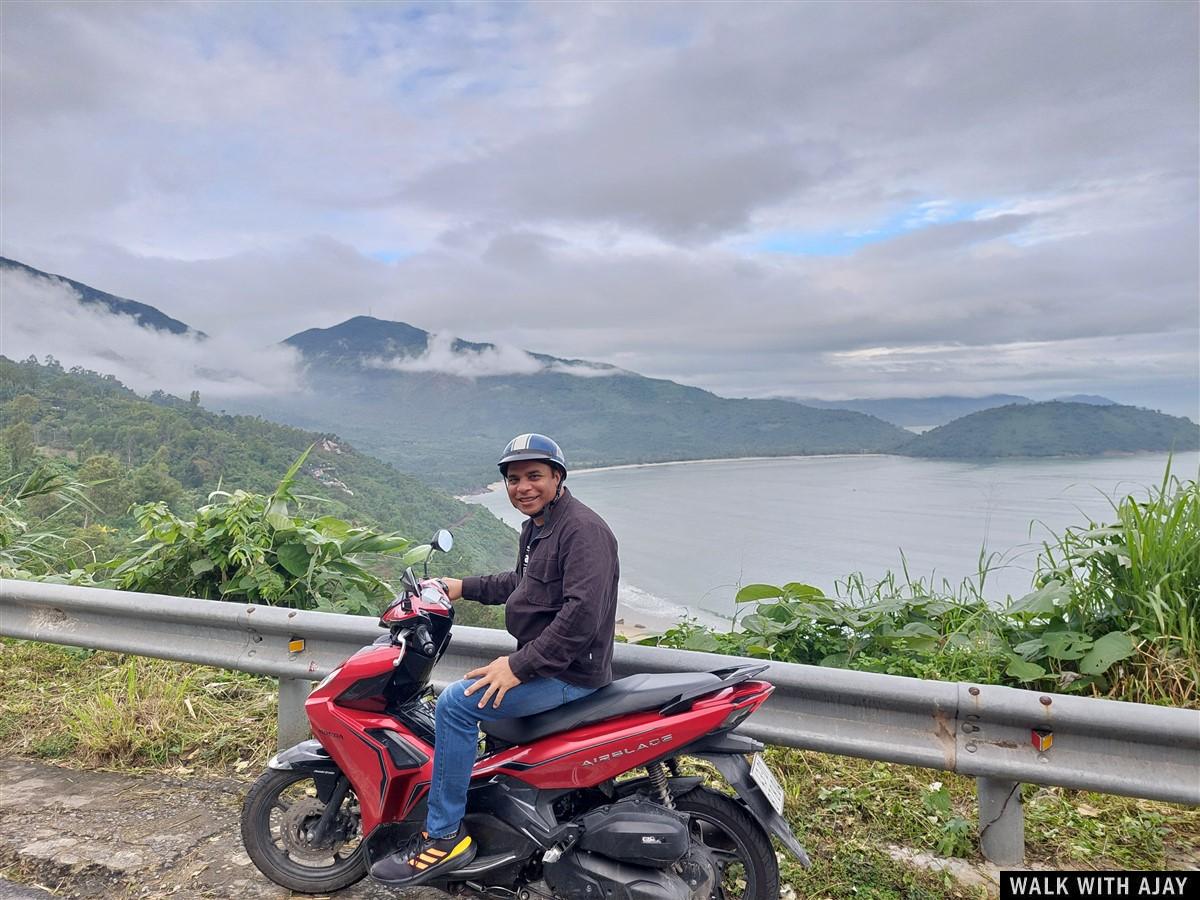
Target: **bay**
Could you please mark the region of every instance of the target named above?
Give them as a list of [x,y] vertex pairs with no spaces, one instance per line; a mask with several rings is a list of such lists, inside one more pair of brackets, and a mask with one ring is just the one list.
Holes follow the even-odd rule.
[[[1168,461],[1167,453],[1089,459],[1049,459],[972,462],[916,459],[883,455],[727,460],[650,465],[571,472],[568,482],[574,494],[604,517],[619,539],[622,570],[621,602],[625,616],[655,631],[689,614],[711,623],[732,615],[737,587],[751,582],[805,582],[832,593],[836,582],[857,571],[874,580],[891,572],[956,584],[977,574],[981,555],[992,557],[983,592],[993,604],[1028,592],[1041,544],[1066,527],[1112,520],[1112,500],[1160,483]],[[522,520],[501,489],[464,499],[480,502],[516,528]],[[1200,453],[1176,454],[1171,470],[1185,480],[1198,477]]]

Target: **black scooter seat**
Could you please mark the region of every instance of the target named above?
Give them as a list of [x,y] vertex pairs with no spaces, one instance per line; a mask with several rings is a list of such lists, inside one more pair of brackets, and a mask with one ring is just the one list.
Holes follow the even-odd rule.
[[545,712],[528,717],[484,722],[480,725],[485,734],[509,744],[526,743],[585,724],[629,713],[664,707],[685,694],[697,697],[709,687],[714,691],[728,684],[719,675],[711,673],[686,673],[676,673],[635,675],[616,680],[583,698]]

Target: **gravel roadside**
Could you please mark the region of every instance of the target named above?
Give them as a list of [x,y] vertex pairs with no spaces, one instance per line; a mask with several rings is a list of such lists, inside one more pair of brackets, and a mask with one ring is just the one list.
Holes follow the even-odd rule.
[[[296,896],[263,877],[246,856],[239,835],[239,808],[248,785],[235,779],[141,776],[65,769],[29,759],[0,759],[0,899],[51,896],[74,898],[270,898],[274,900]],[[446,900],[447,894],[429,888],[397,892],[367,880],[336,894],[338,900]]]

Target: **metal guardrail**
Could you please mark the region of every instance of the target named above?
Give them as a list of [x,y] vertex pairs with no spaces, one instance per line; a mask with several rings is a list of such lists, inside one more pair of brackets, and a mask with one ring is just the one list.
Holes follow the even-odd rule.
[[[985,857],[1001,865],[1019,864],[1025,851],[1019,786],[1023,781],[1200,806],[1200,712],[991,686],[943,682],[773,662],[764,677],[776,684],[774,696],[740,730],[766,743],[955,772],[978,778],[981,844]],[[282,747],[308,735],[303,703],[311,684],[382,633],[372,618],[0,579],[0,635],[179,660],[280,678],[279,734]],[[460,626],[433,677],[439,687],[515,648],[512,638],[500,631]],[[646,672],[705,671],[740,662],[736,657],[618,644],[613,655],[615,676]],[[303,638],[304,650],[291,652],[288,643]],[[1035,748],[1035,737],[1044,745],[1047,734],[1053,741],[1045,750]]]

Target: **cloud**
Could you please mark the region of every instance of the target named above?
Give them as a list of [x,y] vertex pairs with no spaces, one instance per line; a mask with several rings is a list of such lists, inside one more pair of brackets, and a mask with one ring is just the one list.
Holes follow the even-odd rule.
[[481,349],[455,348],[457,339],[446,333],[430,334],[426,351],[419,355],[368,359],[365,364],[370,368],[407,372],[438,373],[471,379],[494,376],[538,374],[542,371],[588,378],[608,376],[619,372],[615,368],[577,360],[545,362],[522,350],[509,346],[492,346]]
[[368,367],[406,372],[441,373],[472,379],[482,377],[521,374],[533,374],[542,370],[543,364],[524,351],[512,347],[495,346],[479,350],[466,349],[454,350],[455,338],[445,333],[430,334],[426,351],[417,356],[399,356],[388,359],[377,358],[367,361]]
[[[1108,384],[1196,403],[1200,97],[1195,3],[711,4],[303,4],[284,13],[274,4],[9,4],[0,49],[4,157],[0,188],[5,217],[0,253],[152,305],[214,335],[236,331],[256,346],[365,313],[497,345],[584,359],[737,394],[873,393],[899,379],[944,393],[984,386],[992,359],[1004,361],[996,379],[1027,393],[1071,379],[1088,393]],[[890,369],[850,362],[839,354],[888,348]],[[1080,347],[1111,354],[1121,367],[1095,367]],[[769,247],[782,234],[805,254]]]
[[81,304],[78,293],[60,280],[27,275],[20,271],[4,270],[0,272],[0,353],[12,359],[51,355],[66,367],[78,367],[113,375],[127,386],[144,394],[157,389],[182,397],[197,389],[206,400],[272,394],[294,390],[302,383],[299,353],[285,346],[263,347],[252,338],[226,333],[203,338],[192,335],[177,335],[140,326],[132,316],[113,314],[103,307]]
[[598,378],[609,377],[620,374],[628,374],[627,370],[623,370],[613,366],[582,361],[563,361],[552,363],[545,367],[545,371],[557,374],[566,374],[574,377],[591,378]]

